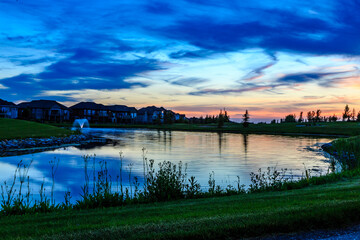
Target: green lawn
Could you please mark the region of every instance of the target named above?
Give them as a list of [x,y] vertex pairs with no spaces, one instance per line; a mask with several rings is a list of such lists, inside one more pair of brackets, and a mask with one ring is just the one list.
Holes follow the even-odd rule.
[[[224,132],[243,133],[248,134],[252,133],[265,134],[293,134],[297,135],[316,134],[328,135],[351,136],[360,135],[360,123],[356,122],[337,122],[333,123],[318,123],[318,125],[304,127],[298,126],[305,124],[294,123],[272,124],[251,124],[248,128],[244,128],[240,123],[226,123],[223,127],[219,129],[216,124],[174,124],[152,125],[110,124],[91,124],[90,127],[97,128],[143,128],[165,130],[199,131],[204,132]],[[57,126],[62,126],[71,127],[71,124],[57,124]]]
[[240,239],[241,237],[256,236],[272,233],[284,233],[317,228],[340,227],[346,224],[357,223],[360,219],[360,178],[356,178],[331,184],[319,186],[313,186],[302,189],[290,191],[258,193],[254,194],[192,200],[186,200],[162,203],[126,206],[122,208],[114,208],[78,211],[73,210],[55,213],[4,217],[0,218],[0,230],[2,239],[24,238],[67,239],[189,239],[218,239],[231,238]]
[[71,135],[72,131],[65,129],[45,124],[27,121],[10,119],[6,119],[0,118],[0,139],[28,138],[33,137],[31,138],[50,137],[52,136],[57,137],[62,137]]

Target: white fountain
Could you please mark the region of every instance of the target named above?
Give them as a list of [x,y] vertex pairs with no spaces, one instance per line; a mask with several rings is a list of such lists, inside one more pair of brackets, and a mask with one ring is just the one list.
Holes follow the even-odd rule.
[[76,119],[73,124],[73,128],[78,129],[88,128],[90,127],[89,123],[87,119]]

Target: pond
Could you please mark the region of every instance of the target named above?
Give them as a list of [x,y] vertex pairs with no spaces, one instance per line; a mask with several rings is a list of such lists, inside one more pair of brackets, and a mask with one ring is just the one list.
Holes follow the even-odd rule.
[[[25,164],[33,161],[28,173],[30,177],[30,188],[34,199],[38,198],[40,187],[43,182],[47,196],[51,196],[52,176],[49,161],[59,160],[59,164],[54,177],[55,181],[54,190],[55,198],[58,203],[63,201],[64,191],[71,191],[72,201],[79,199],[85,176],[83,155],[95,155],[95,170],[99,170],[99,161],[105,161],[113,182],[112,187],[116,188],[120,165],[119,151],[123,156],[123,186],[129,186],[129,168],[131,168],[131,176],[132,182],[134,176],[138,177],[141,184],[143,177],[143,147],[148,159],[154,159],[156,165],[164,160],[176,163],[182,162],[187,165],[187,176],[194,176],[205,190],[208,186],[209,174],[214,172],[216,183],[223,187],[230,184],[235,186],[239,175],[241,184],[250,185],[250,172],[256,172],[260,167],[264,170],[268,167],[275,167],[279,170],[283,168],[288,169],[287,173],[299,178],[306,169],[311,169],[312,175],[325,174],[329,169],[329,159],[319,146],[334,139],[327,137],[314,137],[269,135],[220,133],[200,132],[166,131],[135,129],[83,129],[84,133],[112,139],[112,143],[101,146],[81,148],[77,147],[69,147],[33,154],[0,158],[0,180],[2,184],[6,180],[10,183],[17,165],[21,159]],[[88,168],[88,172],[92,173],[93,159],[91,157]]]

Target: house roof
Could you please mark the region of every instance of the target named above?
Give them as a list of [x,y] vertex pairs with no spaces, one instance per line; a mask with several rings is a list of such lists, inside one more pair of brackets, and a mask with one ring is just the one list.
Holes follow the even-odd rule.
[[23,102],[19,104],[18,103],[18,107],[23,108],[27,108],[27,107],[31,108],[35,108],[48,109],[55,107],[58,107],[62,109],[68,109],[67,107],[61,104],[56,101],[52,100],[34,100],[30,102]]
[[104,110],[107,108],[104,105],[95,103],[93,102],[81,102],[79,103],[78,103],[70,107],[70,109],[81,109],[98,110]]
[[2,99],[0,99],[0,105],[3,106],[14,106],[14,107],[17,105],[11,102],[6,101]]
[[135,112],[137,111],[136,108],[132,107],[130,107],[123,105],[112,105],[110,106],[106,106],[106,110],[107,109],[114,112]]
[[166,109],[162,107],[158,108],[160,107],[152,106],[147,106],[149,107],[142,108],[139,110],[138,111],[139,114],[144,114],[146,112],[150,114],[152,114],[156,111],[165,111]]

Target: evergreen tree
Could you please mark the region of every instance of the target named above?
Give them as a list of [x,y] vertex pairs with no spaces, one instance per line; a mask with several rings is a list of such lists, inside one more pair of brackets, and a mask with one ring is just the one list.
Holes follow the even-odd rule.
[[224,113],[223,115],[222,110],[220,110],[220,112],[218,116],[218,128],[222,128],[224,124],[224,118],[225,120],[224,115]]
[[348,105],[346,105],[344,109],[343,117],[343,121],[347,120],[348,122],[350,119],[351,115],[350,110]]
[[225,109],[224,110],[224,121],[226,122],[230,122],[230,117]]
[[249,125],[249,118],[250,120],[249,114],[247,109],[245,112],[245,114],[243,114],[243,125],[244,127],[248,127]]

